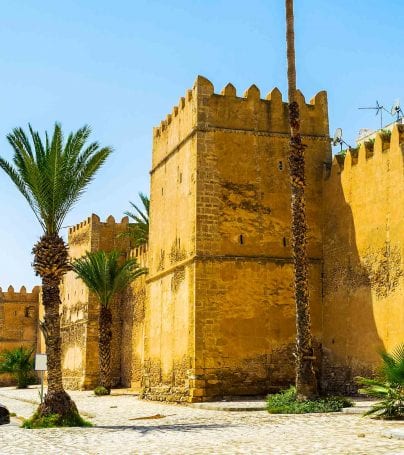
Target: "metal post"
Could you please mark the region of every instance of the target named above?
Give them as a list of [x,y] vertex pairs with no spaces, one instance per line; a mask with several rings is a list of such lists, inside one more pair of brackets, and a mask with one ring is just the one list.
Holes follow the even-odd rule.
[[44,372],[45,371],[41,370],[41,390],[40,395],[41,405],[43,402],[43,395],[44,379]]

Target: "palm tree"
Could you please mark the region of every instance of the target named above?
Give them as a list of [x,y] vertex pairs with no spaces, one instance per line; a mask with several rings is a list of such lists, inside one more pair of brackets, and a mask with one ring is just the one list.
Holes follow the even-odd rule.
[[22,128],[17,128],[6,137],[14,150],[13,165],[0,157],[0,166],[8,175],[28,202],[43,230],[43,234],[33,249],[34,259],[33,266],[36,273],[42,280],[43,303],[45,311],[42,327],[46,344],[48,372],[48,390],[43,403],[39,407],[35,416],[40,417],[59,413],[61,423],[67,421],[71,415],[78,416],[76,405],[65,391],[62,383],[60,321],[59,308],[61,303],[59,291],[59,285],[64,274],[70,269],[67,246],[59,233],[66,215],[82,194],[112,150],[108,147],[100,148],[98,143],[94,142],[84,147],[91,131],[86,125],[74,133],[70,133],[65,143],[60,124],[56,123],[51,139],[46,132],[44,143],[38,133],[29,124],[29,134],[25,133]]
[[314,398],[317,394],[317,383],[313,363],[314,357],[312,343],[308,285],[308,268],[306,247],[307,239],[307,228],[305,208],[305,174],[304,145],[301,140],[299,107],[296,101],[296,76],[295,57],[293,0],[286,0],[286,14],[287,66],[290,135],[290,146],[289,159],[291,190],[291,208],[292,222],[291,226],[292,236],[292,246],[294,262],[295,296],[296,314],[296,386],[298,399],[302,400]]
[[6,351],[0,354],[0,373],[9,373],[13,375],[17,382],[17,388],[27,388],[32,378],[34,367],[32,355],[35,349],[36,348],[28,349],[21,346],[21,347]]
[[143,205],[143,209],[140,208],[132,202],[130,202],[131,206],[135,209],[135,212],[128,211],[124,212],[132,221],[129,227],[128,231],[121,234],[121,236],[126,236],[130,238],[133,242],[135,247],[147,244],[149,236],[149,218],[150,200],[148,196],[140,192],[139,195]]
[[97,297],[100,304],[99,323],[99,352],[100,386],[104,387],[109,393],[111,388],[111,351],[112,329],[112,313],[110,308],[112,300],[118,293],[122,291],[134,280],[148,271],[138,266],[136,259],[127,259],[124,261],[120,261],[120,253],[116,251],[108,252],[98,251],[88,253],[83,257],[76,260],[72,263],[72,268],[78,276]]
[[373,379],[360,377],[356,378],[357,382],[365,387],[359,389],[359,393],[381,399],[381,401],[374,404],[371,408],[365,415],[369,415],[373,414],[379,417],[390,418],[404,418],[404,342],[391,353],[383,352],[380,353],[383,363],[379,376]]

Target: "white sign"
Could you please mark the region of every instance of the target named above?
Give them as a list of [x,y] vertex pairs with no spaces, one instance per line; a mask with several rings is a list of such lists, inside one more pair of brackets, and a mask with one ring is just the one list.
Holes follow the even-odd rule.
[[47,371],[47,355],[45,354],[36,354],[35,357],[35,370],[38,371]]

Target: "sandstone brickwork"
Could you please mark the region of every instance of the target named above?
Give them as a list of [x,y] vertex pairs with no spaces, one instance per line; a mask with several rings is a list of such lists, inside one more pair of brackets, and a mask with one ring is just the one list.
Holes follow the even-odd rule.
[[[145,323],[144,380],[144,394],[147,398],[201,401],[228,395],[261,395],[294,379],[293,366],[290,362],[294,339],[293,268],[290,247],[290,195],[287,162],[289,130],[286,104],[282,100],[279,90],[275,89],[263,100],[257,86],[252,86],[239,98],[230,83],[220,93],[215,95],[213,85],[206,79],[199,76],[194,86],[154,132],[151,184],[151,224],[149,254],[150,265],[148,279],[149,297]],[[302,131],[307,148],[307,200],[309,231],[310,280],[314,333],[321,339],[322,207],[318,202],[322,200],[324,163],[331,158],[328,128],[326,92],[320,92],[308,105],[299,93],[302,118]]]
[[[73,272],[68,272],[64,278],[61,291],[62,295],[61,319],[62,351],[62,367],[65,386],[72,389],[92,388],[97,385],[98,377],[98,326],[99,304],[95,296],[90,293],[85,285]],[[72,259],[83,256],[87,252],[101,250],[110,251],[115,249],[125,254],[129,247],[129,239],[117,237],[128,228],[128,218],[126,217],[118,224],[111,215],[105,222],[101,222],[98,216],[94,214],[86,220],[69,229],[69,254]],[[120,296],[112,303],[113,323],[112,356],[112,362],[113,382],[118,385],[121,381],[121,335]]]
[[[254,84],[240,97],[231,83],[218,94],[208,79],[199,76],[194,85],[153,132],[149,245],[132,249],[129,240],[118,236],[129,227],[127,217],[117,224],[112,216],[102,223],[96,214],[69,230],[69,251],[72,258],[80,257],[87,251],[119,249],[125,257],[135,257],[148,274],[135,281],[113,304],[113,371],[115,383],[142,391],[140,395],[146,399],[195,402],[234,396],[264,395],[294,382],[295,312],[293,286],[293,266],[290,242],[290,190],[288,168],[289,139],[288,108],[277,88],[263,98]],[[317,373],[323,392],[352,393],[356,391],[355,376],[375,373],[379,364],[378,350],[391,350],[404,340],[404,125],[396,124],[390,135],[384,132],[376,135],[374,144],[368,142],[342,156],[331,157],[326,92],[319,92],[309,103],[299,91],[297,98],[301,113],[301,129],[305,150],[307,183],[306,200],[308,229],[309,285]],[[82,282],[69,271],[62,284],[62,360],[65,385],[69,388],[93,388],[98,380],[98,304]],[[36,328],[22,316],[30,298],[17,299],[10,290],[0,295],[0,347],[7,335],[9,343],[31,337]]]
[[396,124],[391,135],[377,134],[374,144],[362,143],[358,151],[348,152],[345,158],[339,157],[334,158],[329,176],[324,183],[324,291],[323,342],[324,360],[323,385],[326,389],[346,393],[356,389],[354,381],[355,376],[373,373],[379,364],[378,350],[390,351],[404,341],[404,125]]
[[[38,312],[40,288],[35,286],[29,293],[23,285],[18,293],[10,285],[5,293],[0,287],[0,353],[7,350],[11,350],[22,346],[29,349],[37,346],[38,338]],[[13,383],[13,379],[7,375],[0,375],[0,385],[8,385]]]
[[[128,290],[122,297],[120,310],[121,322],[121,383],[124,387],[129,387],[136,390],[141,390],[142,384],[142,379],[144,344],[144,330],[146,306],[147,302],[146,294],[147,290],[146,283],[146,275],[142,275],[133,282]],[[128,253],[128,257],[136,259],[140,267],[144,268],[148,268],[148,253],[147,246],[145,245],[132,249]]]

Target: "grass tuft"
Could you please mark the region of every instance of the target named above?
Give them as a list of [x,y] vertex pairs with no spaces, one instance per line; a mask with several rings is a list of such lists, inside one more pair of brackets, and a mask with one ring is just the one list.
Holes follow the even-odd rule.
[[64,427],[93,427],[92,423],[83,419],[80,415],[75,413],[68,416],[62,418],[59,414],[52,414],[45,416],[40,416],[36,413],[29,419],[23,421],[22,428],[31,429],[49,428]]
[[97,396],[103,396],[110,395],[110,391],[106,388],[102,386],[97,386],[94,390],[94,394]]
[[267,409],[269,413],[276,414],[292,414],[315,413],[338,412],[343,408],[353,406],[352,400],[342,397],[325,397],[314,400],[300,401],[297,400],[296,388],[293,386],[288,389],[277,394],[267,396]]

